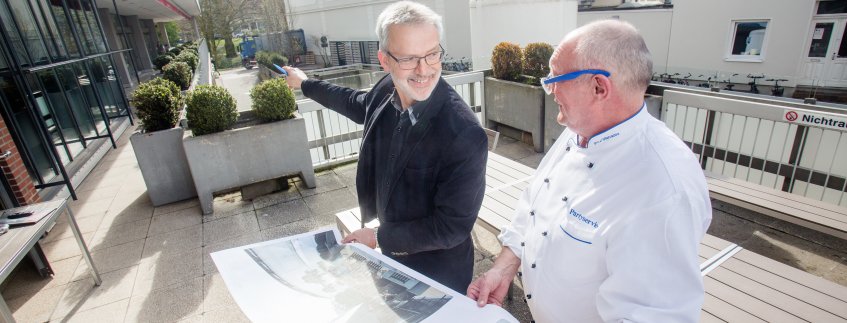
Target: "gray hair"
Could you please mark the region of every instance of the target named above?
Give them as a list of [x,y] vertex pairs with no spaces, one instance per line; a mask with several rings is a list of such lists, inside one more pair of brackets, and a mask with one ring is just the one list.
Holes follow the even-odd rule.
[[390,5],[382,11],[377,20],[376,33],[379,40],[379,46],[381,50],[386,50],[388,46],[389,28],[391,25],[404,24],[433,24],[437,29],[440,40],[443,33],[442,17],[426,6],[416,2],[408,1],[400,1]]
[[652,56],[643,38],[635,27],[629,23],[614,19],[596,21],[579,28],[566,36],[563,42],[575,39],[574,55],[576,67],[580,69],[605,69],[611,73],[611,79],[618,84],[623,90],[644,93],[649,85],[651,80],[653,67]]

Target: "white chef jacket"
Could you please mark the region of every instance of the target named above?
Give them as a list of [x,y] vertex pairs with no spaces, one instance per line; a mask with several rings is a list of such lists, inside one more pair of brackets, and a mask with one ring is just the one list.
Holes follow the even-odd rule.
[[654,118],[643,108],[634,116],[590,139],[586,147],[578,146],[578,135],[566,129],[541,162],[534,178],[520,200],[513,222],[501,232],[499,240],[521,258],[520,276],[523,282],[525,297],[534,319],[539,322],[695,322],[699,320],[704,293],[699,267],[698,246],[711,221],[711,205],[704,175],[694,154],[683,142],[660,121]]

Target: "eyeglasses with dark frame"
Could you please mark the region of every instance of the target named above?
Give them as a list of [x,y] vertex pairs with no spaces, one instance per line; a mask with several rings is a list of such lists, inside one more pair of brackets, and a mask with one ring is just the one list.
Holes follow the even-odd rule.
[[596,75],[603,75],[610,78],[610,72],[604,70],[596,69],[586,69],[584,70],[580,70],[556,76],[550,75],[541,79],[541,85],[545,92],[549,95],[552,93],[552,84],[558,82],[567,81],[575,79],[580,76],[585,74]]
[[444,51],[443,47],[439,43],[439,50],[426,55],[421,57],[415,56],[399,58],[396,57],[387,50],[384,50],[384,52],[397,62],[400,68],[406,70],[411,70],[416,68],[419,64],[420,60],[424,60],[425,64],[432,65],[440,64],[444,56]]

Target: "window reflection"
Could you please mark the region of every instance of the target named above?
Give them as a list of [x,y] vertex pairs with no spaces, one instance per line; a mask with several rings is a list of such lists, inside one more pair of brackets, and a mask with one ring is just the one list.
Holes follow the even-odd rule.
[[14,129],[19,133],[16,139],[22,141],[16,143],[19,149],[28,153],[24,155],[24,162],[28,164],[27,168],[31,175],[37,181],[45,182],[49,181],[58,174],[57,170],[53,167],[48,149],[37,132],[36,124],[27,110],[27,105],[24,98],[18,88],[10,77],[0,77],[0,89],[2,89],[3,103],[6,107],[6,111],[10,112],[10,116],[17,125]]
[[49,10],[50,5],[45,3],[45,0],[29,0],[35,17],[39,25],[42,26],[42,31],[49,50],[54,61],[60,61],[68,58],[68,54],[62,39],[60,35],[60,31],[52,14]]

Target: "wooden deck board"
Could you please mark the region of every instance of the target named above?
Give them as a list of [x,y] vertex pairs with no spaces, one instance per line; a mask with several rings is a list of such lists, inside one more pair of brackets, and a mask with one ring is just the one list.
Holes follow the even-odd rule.
[[743,250],[734,256],[732,260],[742,261],[761,270],[800,284],[821,293],[832,297],[847,304],[847,287],[839,285],[820,277],[815,276],[766,257],[747,250]]
[[[808,214],[808,220],[813,221],[824,221],[825,224],[836,226],[843,225],[847,226],[847,209],[837,212],[817,205],[809,204],[810,199],[804,198],[797,196],[787,198],[782,194],[773,194],[780,191],[766,192],[754,191],[743,185],[739,185],[735,182],[730,182],[719,180],[709,180],[710,190],[711,191],[733,197],[738,197],[766,208],[800,217]],[[823,205],[826,202],[818,202]]]
[[[814,322],[829,322],[842,321],[846,318],[841,317],[798,298],[797,293],[802,290],[802,286],[796,286],[785,280],[771,280],[773,286],[759,281],[764,273],[760,271],[748,273],[752,276],[744,276],[728,268],[729,264],[725,263],[709,273],[707,276],[734,288],[750,297],[777,308],[786,310],[803,320]],[[820,296],[826,295],[812,295],[807,298],[817,304],[820,300]],[[839,307],[843,307],[847,304],[841,303]]]
[[769,322],[805,322],[798,317],[779,308],[762,301],[745,293],[733,286],[708,276],[704,277],[704,285],[707,293],[726,302],[756,317]]
[[709,315],[714,316],[723,321],[733,323],[737,322],[742,323],[767,322],[741,309],[735,305],[727,302],[707,292],[704,298],[704,302],[702,312],[708,313]]
[[757,192],[775,196],[785,200],[793,200],[798,203],[810,206],[817,209],[820,209],[843,214],[847,208],[841,206],[823,202],[808,198],[795,194],[782,191],[765,186],[726,176],[712,173],[707,171],[705,173],[707,180],[714,181],[719,181],[742,187],[752,192]]

